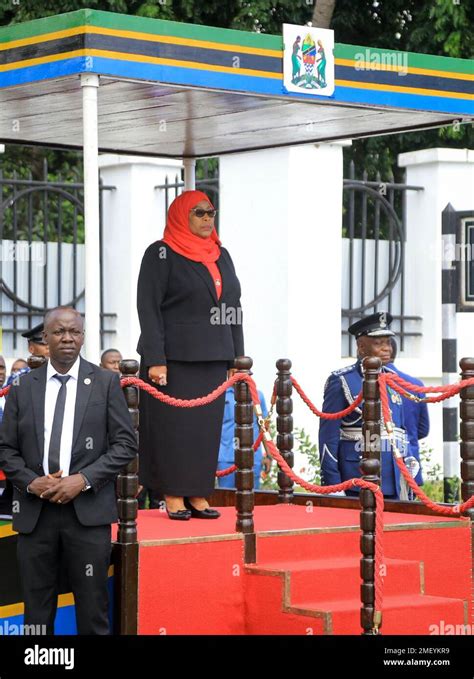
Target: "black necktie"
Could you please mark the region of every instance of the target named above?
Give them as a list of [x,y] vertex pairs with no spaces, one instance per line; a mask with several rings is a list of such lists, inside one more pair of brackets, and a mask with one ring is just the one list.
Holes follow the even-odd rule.
[[53,377],[61,382],[61,386],[57,398],[54,414],[50,440],[48,456],[49,472],[51,474],[60,470],[60,445],[67,391],[66,382],[70,379],[70,375],[59,375],[57,374]]

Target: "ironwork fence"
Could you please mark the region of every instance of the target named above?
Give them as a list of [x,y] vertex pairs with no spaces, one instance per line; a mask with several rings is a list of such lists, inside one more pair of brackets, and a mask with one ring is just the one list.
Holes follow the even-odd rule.
[[400,350],[405,350],[407,338],[420,336],[419,323],[423,319],[419,316],[408,315],[406,311],[405,264],[406,230],[406,191],[421,191],[423,187],[394,182],[393,175],[384,181],[378,172],[375,181],[370,181],[365,170],[361,180],[356,179],[353,161],[350,165],[349,178],[343,180],[343,276],[342,329],[343,355],[355,356],[355,342],[347,329],[354,322],[364,316],[379,310],[389,311],[394,317],[393,327],[400,341]]
[[[361,180],[355,178],[354,163],[350,163],[349,178],[344,179],[343,204],[343,272],[342,331],[343,355],[354,356],[355,344],[347,329],[351,323],[368,314],[382,309],[390,312],[394,318],[393,327],[399,338],[401,351],[405,350],[407,338],[422,336],[419,327],[422,317],[406,314],[405,270],[406,222],[406,191],[421,191],[423,187],[394,182],[393,176],[384,181],[378,173],[374,181],[369,181],[366,171]],[[196,179],[196,187],[208,193],[214,205],[218,208],[219,194],[218,164],[210,165],[207,161],[200,161],[201,179]],[[164,184],[156,187],[166,192],[166,212],[170,203],[184,188],[183,178],[176,175],[173,182],[167,176]]]
[[[11,334],[13,350],[17,348],[18,334],[39,322],[47,308],[60,304],[68,304],[83,311],[84,288],[81,284],[80,247],[84,242],[83,205],[83,182],[49,181],[48,167],[45,160],[42,180],[33,180],[30,174],[27,178],[4,177],[0,168],[0,236],[2,251],[0,275],[1,296],[0,321],[5,335]],[[405,297],[406,191],[421,191],[422,187],[395,183],[392,176],[383,181],[379,174],[371,182],[365,171],[361,180],[355,178],[354,163],[350,164],[349,178],[344,179],[343,204],[343,270],[342,337],[344,355],[354,355],[355,344],[347,329],[351,323],[369,313],[382,309],[389,311],[394,317],[393,327],[400,339],[400,349],[404,351],[406,338],[420,336],[419,325],[421,317],[407,314]],[[217,210],[219,206],[219,175],[217,158],[197,161],[195,187],[206,192]],[[154,187],[165,191],[165,210],[184,187],[183,175],[176,174],[174,178],[166,177],[164,184]],[[114,329],[105,329],[104,319],[117,316],[104,310],[102,283],[100,297],[101,319],[101,336],[115,333]],[[103,277],[102,205],[101,201],[100,240],[101,282]],[[22,272],[27,285],[19,285],[20,266],[27,266],[27,272]],[[41,259],[41,274],[33,270],[37,258]],[[101,185],[100,194],[115,187]],[[25,252],[21,258],[20,244]]]
[[[84,213],[83,182],[62,181],[60,176],[55,182],[48,179],[48,165],[45,159],[43,166],[43,179],[33,180],[31,172],[20,178],[16,172],[7,178],[0,168],[0,239],[1,247],[0,274],[0,321],[6,346],[16,352],[20,333],[40,322],[47,309],[57,305],[71,305],[83,313],[84,281],[81,252],[84,241]],[[100,295],[101,305],[101,339],[106,334],[115,334],[114,330],[104,328],[104,318],[113,318],[117,315],[105,312],[101,285]],[[101,282],[103,273],[102,258],[102,204],[101,200],[100,242]],[[114,188],[100,184],[100,194]]]
[[[205,159],[197,161],[196,168],[196,179],[195,183],[196,189],[203,191],[208,195],[212,203],[217,210],[219,209],[219,169],[217,159]],[[169,206],[174,199],[184,190],[184,177],[182,170],[181,174],[176,174],[172,182],[167,174],[164,184],[155,186],[155,189],[165,190],[165,222]],[[216,221],[216,229],[219,233],[219,214],[217,214]]]

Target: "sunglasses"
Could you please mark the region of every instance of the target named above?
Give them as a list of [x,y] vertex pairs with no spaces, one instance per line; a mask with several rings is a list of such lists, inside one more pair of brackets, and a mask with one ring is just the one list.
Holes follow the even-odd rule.
[[216,209],[210,209],[206,210],[201,208],[193,208],[192,211],[195,215],[195,216],[199,218],[203,218],[206,214],[211,218],[215,218],[217,211]]

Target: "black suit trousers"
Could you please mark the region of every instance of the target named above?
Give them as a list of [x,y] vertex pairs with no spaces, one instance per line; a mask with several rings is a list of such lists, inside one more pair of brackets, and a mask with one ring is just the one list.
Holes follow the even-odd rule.
[[39,633],[54,634],[54,621],[56,613],[60,567],[66,568],[74,597],[78,634],[102,635],[109,634],[107,578],[111,552],[111,525],[85,526],[78,521],[72,502],[62,505],[44,502],[35,530],[31,533],[18,535],[17,554],[25,606],[25,625],[43,625]]

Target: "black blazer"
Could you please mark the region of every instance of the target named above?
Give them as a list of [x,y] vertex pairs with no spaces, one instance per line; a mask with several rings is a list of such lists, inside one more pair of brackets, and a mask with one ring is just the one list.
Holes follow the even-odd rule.
[[138,281],[137,304],[141,330],[137,351],[142,356],[142,368],[157,365],[165,365],[167,360],[186,361],[208,361],[225,360],[232,366],[235,357],[244,355],[244,349],[240,297],[242,291],[229,253],[223,247],[216,263],[220,271],[222,280],[222,295],[218,300],[213,280],[206,266],[199,262],[195,262],[175,252],[162,241],[156,241],[147,248],[143,257]]
[[[97,526],[117,521],[115,482],[117,474],[137,455],[137,442],[131,419],[120,384],[118,374],[98,367],[80,357],[73,432],[70,474],[83,472],[93,488],[79,494],[73,501],[78,520],[85,526]],[[34,529],[45,500],[27,492],[26,488],[37,476],[43,476],[44,417],[47,363],[21,376],[17,384],[12,384],[6,403],[0,435],[0,467],[14,486],[13,501],[13,528],[20,533],[31,533]]]

